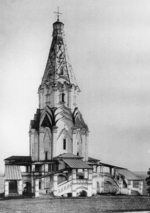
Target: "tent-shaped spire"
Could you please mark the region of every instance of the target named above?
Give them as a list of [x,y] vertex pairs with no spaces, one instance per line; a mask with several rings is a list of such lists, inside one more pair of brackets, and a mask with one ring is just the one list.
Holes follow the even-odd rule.
[[70,63],[69,57],[67,51],[67,47],[65,42],[64,33],[64,24],[61,22],[57,20],[53,25],[53,38],[49,54],[48,59],[46,66],[45,71],[43,76],[41,85],[51,83],[56,83],[60,82],[63,83],[65,82],[69,84],[77,86],[76,80],[74,75],[72,67]]

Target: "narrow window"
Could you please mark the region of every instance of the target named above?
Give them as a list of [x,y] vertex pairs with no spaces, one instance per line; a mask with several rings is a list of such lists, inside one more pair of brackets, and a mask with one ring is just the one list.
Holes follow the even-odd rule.
[[41,182],[39,182],[39,189],[41,189]]
[[66,150],[66,139],[63,139],[63,149]]
[[65,102],[65,95],[66,94],[62,93],[62,102]]
[[46,150],[45,155],[45,160],[48,160],[48,152]]
[[61,69],[60,75],[64,75],[63,66]]
[[77,156],[79,156],[79,152],[77,152]]

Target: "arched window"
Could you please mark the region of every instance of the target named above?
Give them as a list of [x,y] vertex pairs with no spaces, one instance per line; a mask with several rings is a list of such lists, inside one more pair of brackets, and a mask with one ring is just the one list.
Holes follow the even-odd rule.
[[66,139],[64,137],[63,142],[63,149],[66,150]]

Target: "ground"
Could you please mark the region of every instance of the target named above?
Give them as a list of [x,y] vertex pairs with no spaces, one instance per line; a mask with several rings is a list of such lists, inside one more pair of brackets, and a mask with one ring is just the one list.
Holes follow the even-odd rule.
[[0,200],[0,213],[34,213],[32,212],[41,213],[69,213],[67,212],[76,213],[92,213],[111,212],[133,211],[138,210],[150,210],[150,198],[148,197],[143,197],[137,196],[139,197],[129,196],[131,197],[125,196],[97,196],[99,197],[89,198],[83,198],[79,199],[75,198],[67,199],[61,198],[63,199],[51,199],[47,197],[43,198],[22,199],[18,199]]

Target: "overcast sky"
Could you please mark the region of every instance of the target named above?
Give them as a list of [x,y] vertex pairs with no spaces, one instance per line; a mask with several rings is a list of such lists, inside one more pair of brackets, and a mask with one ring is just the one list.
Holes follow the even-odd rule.
[[70,58],[77,81],[81,91],[79,108],[90,130],[90,145],[89,150],[90,156],[100,159],[103,162],[125,167],[133,171],[147,171],[150,166],[150,0],[54,0],[0,0],[0,170],[3,170],[3,159],[13,155],[29,155],[29,139],[28,134],[30,121],[33,117],[38,107],[38,99],[37,90],[44,72],[52,39],[52,25],[56,20],[56,14],[54,14],[58,5],[63,15],[59,18],[65,25],[65,32],[67,45]]

